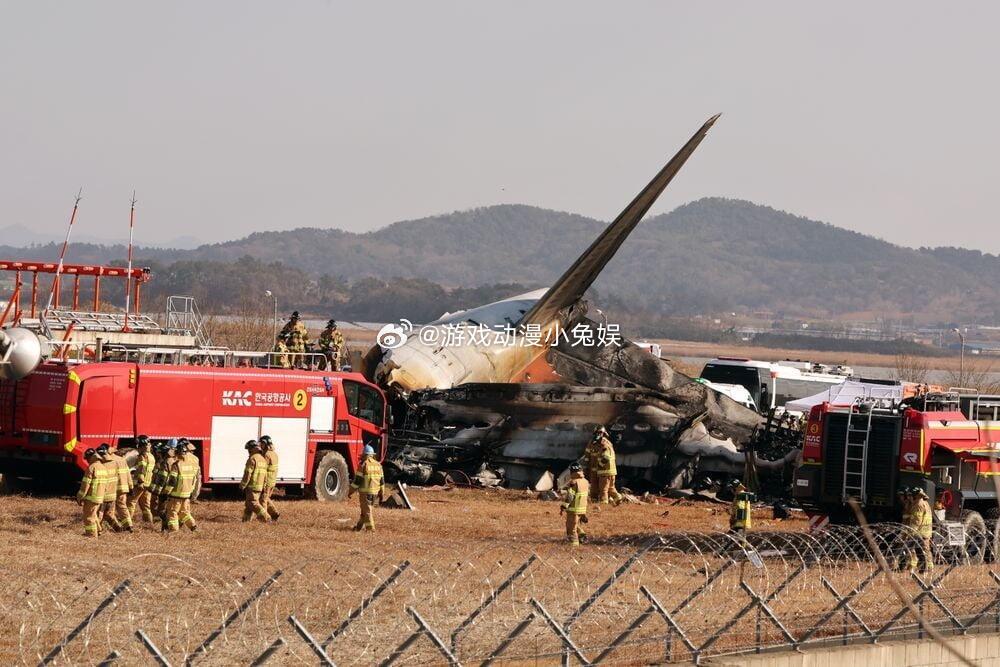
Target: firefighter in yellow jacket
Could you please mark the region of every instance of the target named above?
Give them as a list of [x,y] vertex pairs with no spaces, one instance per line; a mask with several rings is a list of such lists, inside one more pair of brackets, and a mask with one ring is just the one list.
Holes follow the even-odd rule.
[[598,500],[599,485],[598,481],[597,472],[599,465],[599,460],[602,450],[602,438],[606,437],[607,433],[606,429],[602,425],[596,429],[592,438],[588,444],[582,457],[582,470],[588,482],[590,490],[590,499],[594,500]]
[[101,524],[107,524],[109,528],[115,532],[122,530],[121,524],[117,521],[115,507],[117,500],[118,476],[116,463],[112,457],[108,443],[103,443],[96,448],[96,454],[107,474],[107,479],[104,488],[104,498],[99,513]]
[[248,457],[240,485],[240,489],[244,491],[245,497],[245,505],[242,521],[247,522],[251,521],[256,517],[265,523],[269,522],[269,517],[265,509],[260,502],[265,486],[267,474],[267,461],[261,453],[261,447],[259,442],[255,440],[246,441],[245,447],[248,452]]
[[741,546],[746,545],[746,534],[752,527],[751,499],[752,495],[748,493],[743,483],[735,480],[731,486],[733,493],[733,499],[730,506],[729,527],[729,533],[736,537]]
[[560,513],[566,513],[566,536],[571,545],[578,546],[580,542],[586,540],[586,535],[582,525],[587,522],[587,505],[590,492],[590,484],[585,478],[581,466],[575,464],[570,467],[571,478],[564,492],[564,501],[560,508]]
[[88,464],[87,470],[84,474],[77,496],[77,501],[82,507],[84,531],[85,536],[97,537],[101,531],[100,510],[104,501],[105,493],[109,472],[99,458],[95,449],[89,448],[84,452],[84,457]]
[[137,510],[141,512],[143,520],[148,523],[153,523],[153,516],[151,500],[151,490],[153,482],[154,470],[157,464],[156,459],[151,451],[151,444],[149,438],[143,434],[136,438],[138,452],[138,456],[133,473],[133,489],[129,499],[129,512],[131,516],[135,516]]
[[158,447],[158,460],[154,469],[151,489],[152,503],[152,510],[155,517],[159,517],[161,521],[161,526],[165,531],[166,525],[165,515],[166,493],[166,485],[169,473],[169,469],[173,461],[175,441],[161,442]]
[[621,501],[621,497],[617,491],[615,485],[617,472],[615,451],[613,445],[602,428],[599,432],[603,431],[599,439],[600,450],[597,457],[596,470],[596,476],[599,488],[598,495],[598,502],[605,504],[610,502],[616,505]]
[[129,504],[130,495],[133,487],[131,471],[125,457],[121,455],[115,445],[110,445],[109,451],[111,459],[115,467],[117,479],[116,497],[114,507],[114,516],[122,530],[133,533],[133,524]]
[[272,521],[278,521],[279,515],[273,502],[273,493],[277,485],[279,468],[279,458],[272,440],[269,435],[263,435],[260,439],[261,452],[267,462],[267,473],[263,490],[260,496],[259,502]]
[[925,573],[933,568],[933,559],[931,545],[933,530],[933,514],[926,491],[922,488],[917,487],[911,490],[911,499],[906,524],[915,534],[915,538],[911,540],[908,566],[911,571],[919,568],[920,573]]
[[183,438],[178,442],[175,450],[176,454],[170,468],[166,485],[167,490],[166,511],[166,529],[170,532],[178,531],[180,525],[185,525],[192,531],[197,530],[197,524],[191,512],[191,497],[196,487],[200,474],[200,466],[197,458],[191,450],[191,445],[187,439]]
[[344,346],[345,344],[343,335],[339,330],[336,321],[332,319],[328,321],[326,328],[321,333],[318,339],[318,346],[320,351],[326,357],[328,364],[327,368],[336,371],[340,371],[342,365]]
[[354,528],[355,531],[368,530],[376,530],[373,515],[373,508],[382,492],[383,482],[383,472],[381,464],[375,459],[375,452],[373,446],[365,445],[363,452],[363,456],[351,485],[349,496],[355,492],[359,493],[360,517]]

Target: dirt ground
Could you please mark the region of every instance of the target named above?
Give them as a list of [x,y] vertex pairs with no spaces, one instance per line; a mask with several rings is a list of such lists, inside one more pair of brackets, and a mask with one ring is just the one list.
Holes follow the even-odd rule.
[[[462,649],[470,656],[491,649],[531,609],[528,596],[545,601],[552,613],[567,616],[652,533],[672,531],[725,531],[728,507],[705,502],[661,500],[655,504],[627,504],[593,510],[587,529],[594,541],[574,550],[563,542],[564,527],[558,504],[508,490],[409,489],[416,511],[380,509],[375,533],[353,533],[357,503],[330,503],[290,499],[280,501],[281,518],[276,524],[241,523],[242,502],[206,498],[193,506],[200,531],[165,535],[145,525],[132,534],[105,534],[97,539],[84,538],[77,505],[69,498],[0,497],[0,559],[4,564],[0,594],[0,663],[35,663],[97,605],[121,580],[130,579],[130,589],[62,652],[55,664],[93,664],[116,650],[124,657],[115,664],[145,664],[148,656],[133,634],[141,629],[178,665],[239,603],[276,571],[285,573],[263,603],[253,606],[215,645],[203,664],[247,663],[279,635],[289,643],[273,664],[311,664],[316,658],[290,628],[288,616],[293,614],[320,636],[338,624],[401,562],[413,562],[401,583],[387,594],[377,624],[365,617],[330,650],[338,664],[369,664],[381,660],[414,629],[404,610],[411,603],[431,625],[452,630],[517,565],[533,555],[540,560],[528,570],[533,577],[523,600],[496,606],[463,635]],[[511,656],[542,664],[556,661],[560,645],[540,625],[511,648]],[[613,630],[597,620],[611,614],[616,625],[632,613],[636,587],[608,597],[606,610],[587,612],[593,627],[581,623],[577,633]],[[642,577],[676,567],[698,580],[704,577],[705,559],[683,557],[669,564],[642,563]],[[759,529],[803,530],[806,520],[798,518],[775,524],[767,508],[754,514]],[[401,664],[426,664],[440,658],[429,643],[421,643]]]

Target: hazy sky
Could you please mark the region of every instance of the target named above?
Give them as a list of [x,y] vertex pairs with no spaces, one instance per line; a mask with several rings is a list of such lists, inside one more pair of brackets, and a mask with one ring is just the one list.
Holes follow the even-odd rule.
[[400,220],[495,203],[526,203],[611,219],[710,114],[724,115],[656,207],[657,213],[706,195],[744,198],[908,245],[960,245],[1000,253],[997,229],[1000,134],[998,85],[1000,3],[844,2],[833,3],[615,2],[248,2],[45,2],[5,2],[0,10],[0,227],[15,223],[61,235],[77,188],[84,186],[79,233],[125,237],[130,191],[139,191],[138,241],[192,235],[215,242],[262,230],[317,226],[365,231]]

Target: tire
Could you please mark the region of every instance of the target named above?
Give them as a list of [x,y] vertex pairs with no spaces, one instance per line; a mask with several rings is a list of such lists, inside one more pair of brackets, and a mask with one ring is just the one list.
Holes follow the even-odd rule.
[[989,539],[985,556],[987,562],[992,563],[1000,559],[1000,507],[992,507],[983,512],[987,535]]
[[311,498],[323,501],[341,501],[347,498],[350,483],[349,470],[346,462],[341,454],[328,450],[322,457],[316,467],[313,484],[307,487],[307,495]]
[[959,518],[965,529],[966,539],[965,552],[969,564],[976,564],[984,562],[988,552],[991,532],[987,531],[986,523],[980,513],[972,510],[963,510]]

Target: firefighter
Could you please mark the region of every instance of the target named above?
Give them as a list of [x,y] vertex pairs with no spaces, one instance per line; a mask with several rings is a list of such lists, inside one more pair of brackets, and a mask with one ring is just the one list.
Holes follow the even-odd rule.
[[600,456],[602,447],[601,442],[602,438],[607,436],[607,432],[604,426],[601,426],[596,429],[592,438],[588,444],[582,457],[583,464],[582,468],[589,485],[590,500],[598,500],[599,485],[597,475],[598,463]]
[[153,523],[153,515],[151,503],[152,494],[151,489],[153,481],[154,470],[158,463],[151,450],[151,444],[149,438],[144,435],[139,435],[136,440],[139,454],[133,473],[133,490],[129,500],[129,512],[134,517],[137,510],[141,511],[143,520],[147,523]]
[[366,445],[363,450],[363,456],[349,491],[349,498],[356,490],[359,494],[360,518],[354,528],[355,531],[368,530],[375,530],[373,511],[377,496],[381,496],[383,484],[383,472],[381,464],[376,460],[374,448],[370,445]]
[[566,513],[566,538],[572,546],[577,546],[582,542],[586,541],[586,536],[583,526],[588,521],[586,516],[588,499],[590,492],[590,484],[585,478],[582,467],[576,463],[570,467],[571,478],[564,492],[564,501],[560,507],[560,513]]
[[275,344],[273,351],[276,364],[281,368],[286,369],[292,368],[289,358],[289,349],[286,343],[287,337],[285,334],[280,334]]
[[742,547],[746,545],[746,534],[752,527],[751,496],[741,481],[737,480],[732,483],[733,499],[730,506],[729,525],[729,534],[734,535]]
[[283,330],[286,336],[288,351],[293,354],[292,366],[298,368],[304,366],[304,354],[309,343],[308,333],[305,324],[300,321],[298,311],[295,311]]
[[245,492],[245,505],[242,520],[246,522],[252,521],[255,516],[265,523],[269,522],[269,516],[260,502],[265,485],[267,474],[267,461],[261,453],[261,444],[255,440],[248,440],[245,445],[248,455],[240,487]]
[[342,361],[345,344],[343,336],[339,330],[336,321],[331,319],[327,323],[326,327],[320,335],[318,341],[319,348],[326,358],[328,366],[327,367],[334,371],[341,371]]
[[163,444],[163,454],[160,469],[158,474],[154,481],[154,487],[156,491],[157,506],[158,510],[157,514],[161,520],[161,530],[167,531],[167,502],[169,498],[169,492],[168,483],[171,469],[176,461],[176,453],[177,439],[172,439]]
[[[896,565],[896,570],[901,572],[907,570],[910,562],[911,546],[911,537],[904,532],[902,535],[898,536],[894,539],[895,546],[899,549]],[[909,526],[911,521],[912,503],[912,490],[908,487],[900,487],[897,492],[897,496],[900,508],[900,522],[905,526]]]
[[105,489],[109,472],[100,461],[95,449],[89,447],[84,453],[84,457],[88,464],[87,470],[84,474],[77,496],[77,501],[82,508],[84,532],[85,536],[97,537],[101,531],[100,510],[104,501]]
[[118,453],[117,447],[113,445],[109,447],[109,453],[117,473],[117,487],[114,511],[115,519],[124,531],[133,532],[133,524],[129,504],[129,500],[133,487],[131,471],[125,457]]
[[614,447],[607,435],[607,431],[600,427],[598,431],[599,449],[596,460],[596,476],[599,488],[598,495],[598,502],[605,504],[610,502],[615,505],[621,503],[621,497],[616,490],[615,483],[617,471]]
[[104,490],[104,497],[99,515],[102,524],[106,523],[115,533],[122,530],[121,524],[117,521],[115,508],[117,500],[118,477],[116,464],[111,455],[110,448],[107,443],[103,443],[96,448],[96,454],[107,473],[107,478]]
[[277,485],[279,465],[279,458],[272,440],[269,435],[263,435],[260,439],[260,443],[262,454],[267,462],[267,473],[263,490],[260,497],[260,503],[263,508],[272,521],[278,521],[279,515],[273,502],[273,493]]
[[191,496],[195,490],[200,473],[200,468],[197,457],[193,454],[189,441],[185,438],[181,438],[176,447],[174,460],[170,468],[166,486],[168,493],[166,505],[166,527],[169,532],[177,532],[180,525],[185,525],[192,531],[197,531],[197,524],[191,513]]
[[907,524],[915,534],[908,563],[910,572],[918,569],[921,574],[928,573],[933,567],[933,559],[931,547],[931,542],[933,531],[933,514],[926,491],[922,488],[916,486],[911,493],[910,510]]

